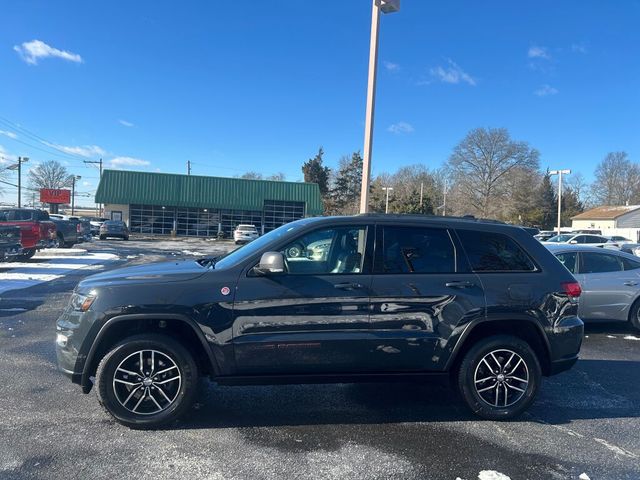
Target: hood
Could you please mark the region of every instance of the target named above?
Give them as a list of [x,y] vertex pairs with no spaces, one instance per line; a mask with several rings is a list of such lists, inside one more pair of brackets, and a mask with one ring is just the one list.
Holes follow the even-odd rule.
[[88,277],[79,283],[79,289],[87,289],[105,286],[128,284],[136,284],[163,283],[185,281],[197,278],[210,270],[200,265],[197,261],[189,259],[166,262],[154,263],[111,270],[107,272],[96,274]]

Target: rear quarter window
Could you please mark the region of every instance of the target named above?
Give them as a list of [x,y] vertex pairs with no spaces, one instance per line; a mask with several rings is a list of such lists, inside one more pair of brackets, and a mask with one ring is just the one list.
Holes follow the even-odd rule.
[[522,247],[507,235],[498,233],[467,230],[456,230],[474,272],[530,272],[537,271],[536,265]]

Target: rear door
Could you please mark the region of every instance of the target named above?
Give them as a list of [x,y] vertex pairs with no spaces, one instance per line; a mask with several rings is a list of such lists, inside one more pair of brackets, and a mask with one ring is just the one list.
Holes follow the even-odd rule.
[[628,260],[620,256],[604,252],[580,252],[579,276],[583,290],[579,305],[579,315],[586,319],[627,320],[630,304],[637,298],[640,287],[640,278],[638,274],[640,270],[633,268],[633,264],[638,262]]
[[371,364],[377,370],[383,372],[436,370],[446,359],[440,358],[441,342],[445,342],[464,318],[468,320],[484,316],[485,302],[483,290],[477,275],[470,273],[459,245],[447,228],[423,225],[399,226],[381,224],[377,226],[375,263],[371,289],[371,337],[369,343]]

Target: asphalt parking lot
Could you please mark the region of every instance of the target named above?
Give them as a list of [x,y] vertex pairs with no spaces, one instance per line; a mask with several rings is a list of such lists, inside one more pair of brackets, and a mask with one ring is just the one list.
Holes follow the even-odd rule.
[[445,386],[430,384],[382,384],[243,387],[220,387],[202,380],[198,400],[187,419],[160,431],[133,431],[113,422],[99,406],[94,393],[87,395],[56,371],[54,350],[55,322],[77,281],[88,274],[125,265],[178,257],[195,258],[234,248],[230,242],[180,241],[108,241],[89,244],[89,255],[35,256],[26,266],[0,266],[0,463],[0,478],[84,479],[89,478],[221,478],[409,478],[482,480],[517,479],[640,479],[640,334],[620,325],[588,325],[580,362],[570,371],[544,380],[538,400],[525,416],[510,422],[490,422],[473,417]]

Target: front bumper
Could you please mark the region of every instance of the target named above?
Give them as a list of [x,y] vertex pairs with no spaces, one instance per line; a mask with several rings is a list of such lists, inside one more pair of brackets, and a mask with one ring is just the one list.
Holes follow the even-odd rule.
[[21,244],[17,244],[9,245],[0,247],[0,261],[9,261],[17,257],[22,254],[23,250]]

